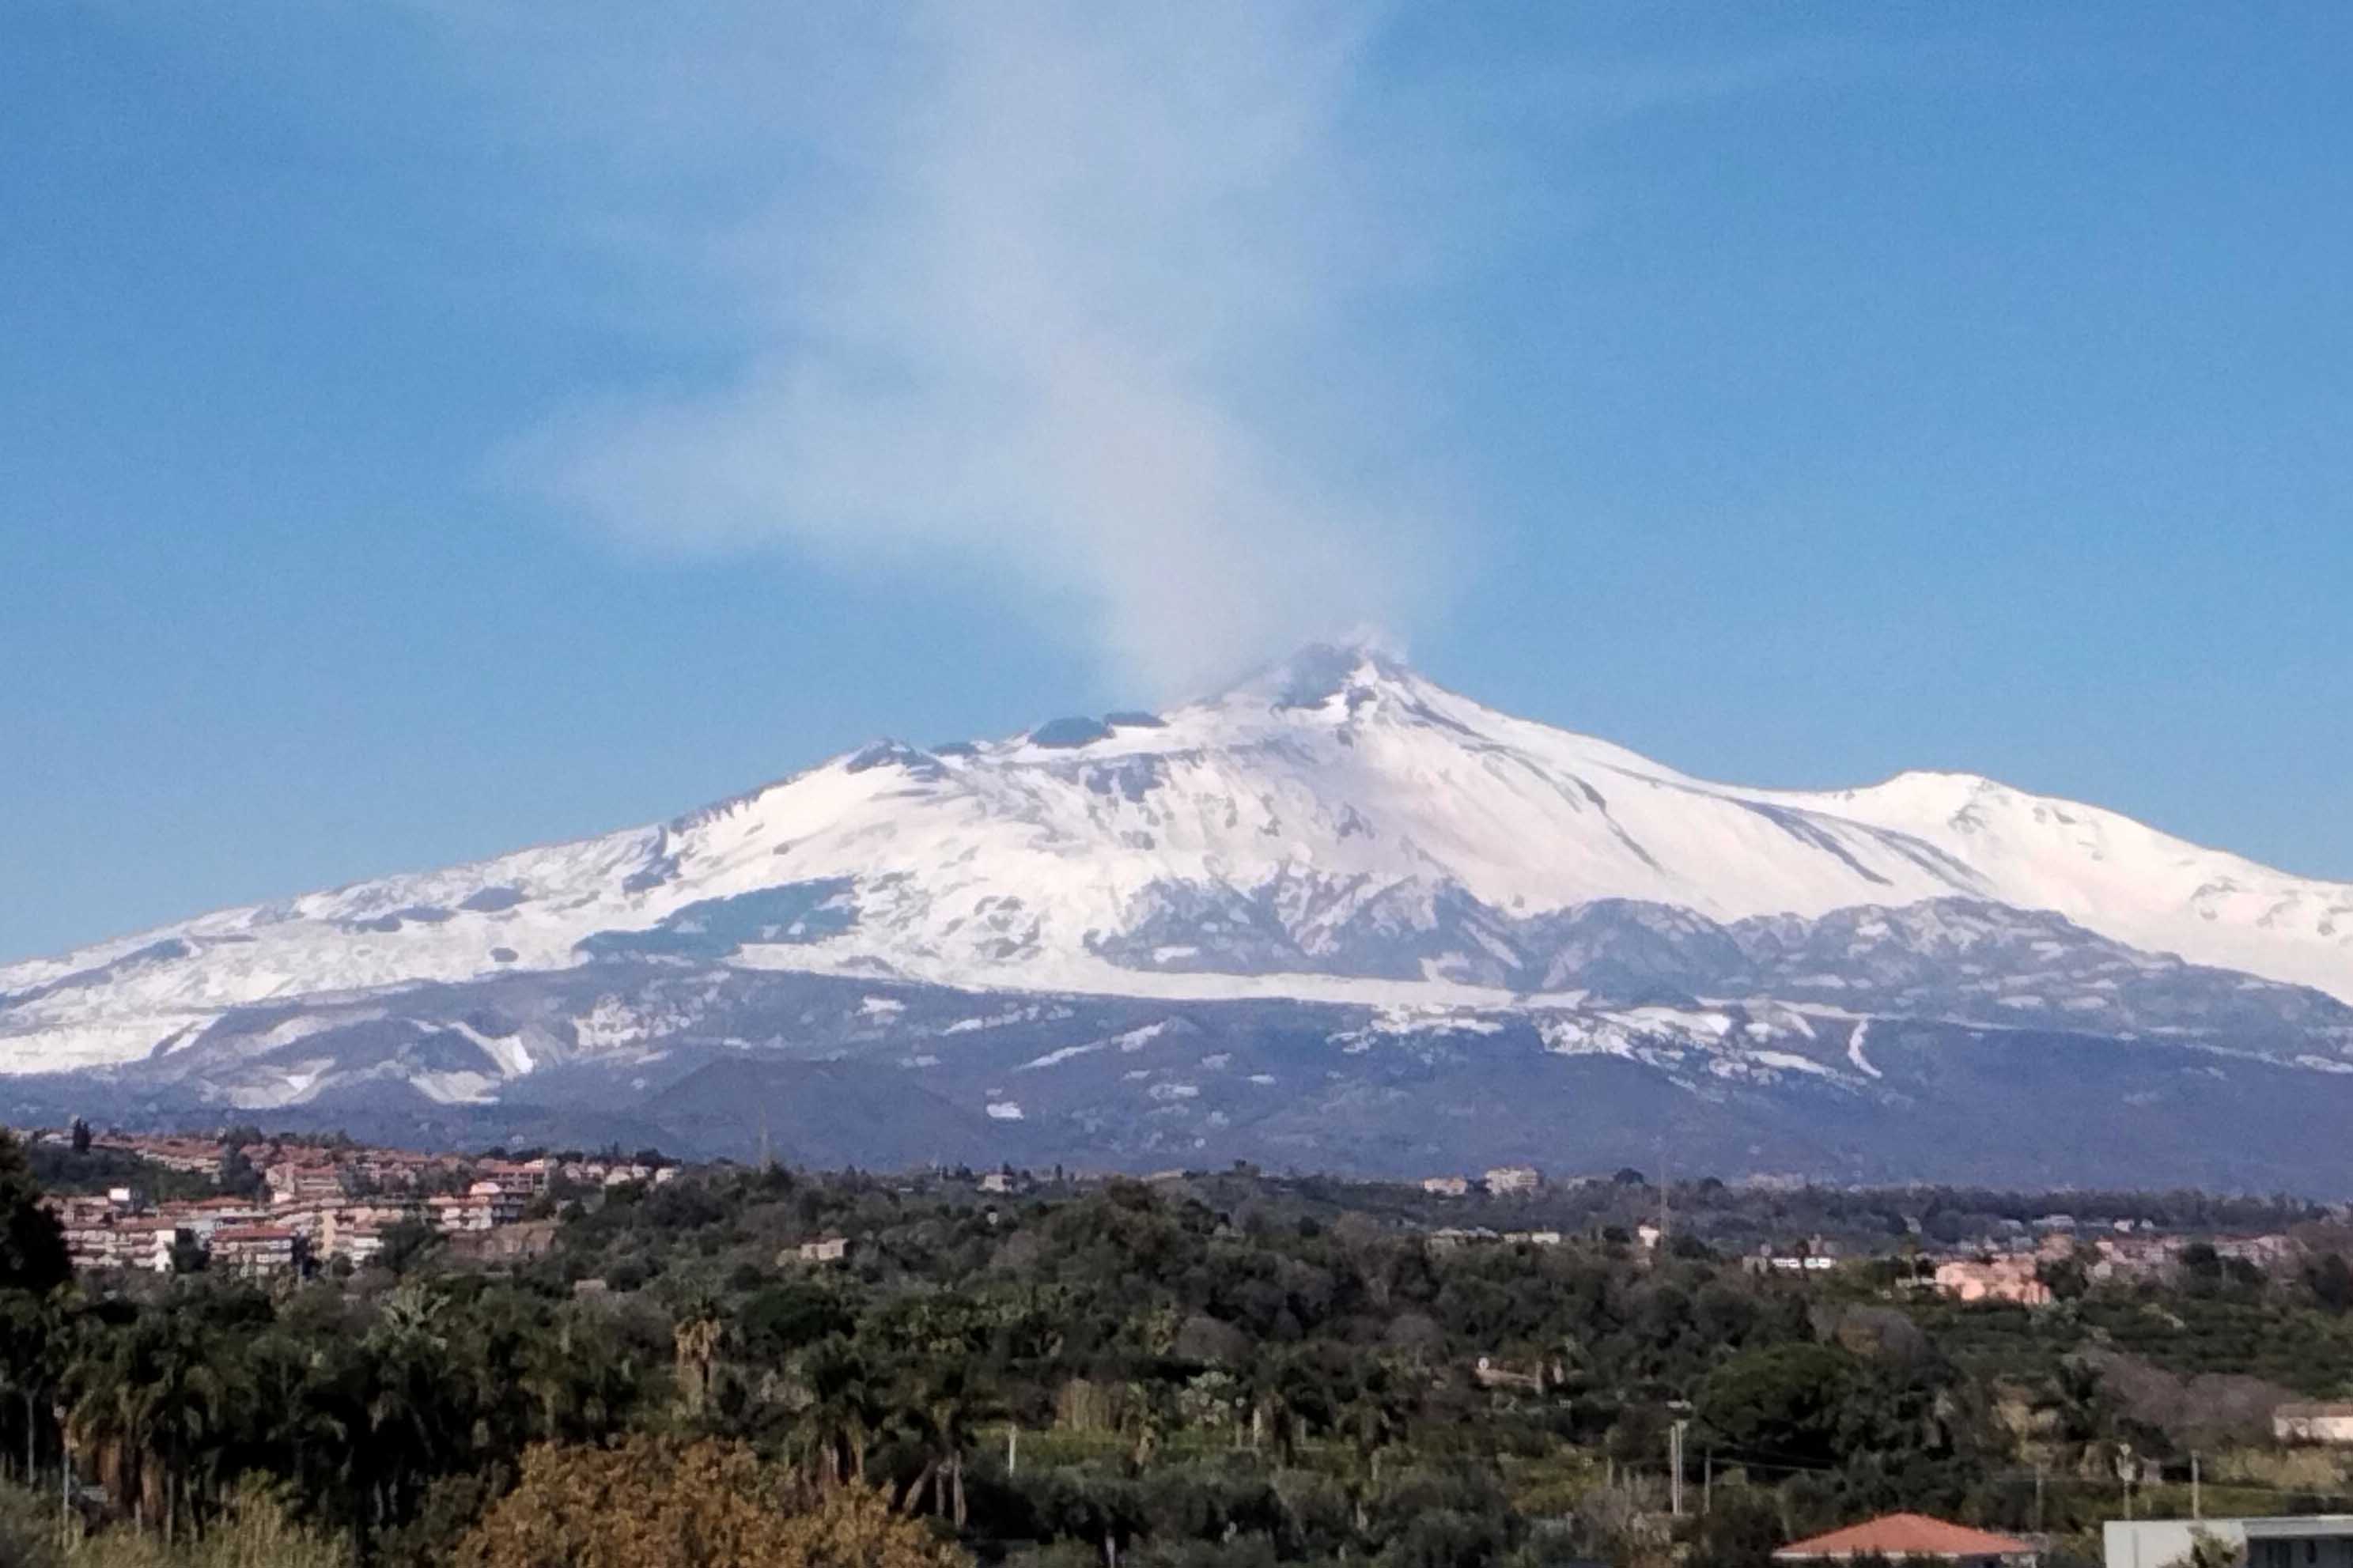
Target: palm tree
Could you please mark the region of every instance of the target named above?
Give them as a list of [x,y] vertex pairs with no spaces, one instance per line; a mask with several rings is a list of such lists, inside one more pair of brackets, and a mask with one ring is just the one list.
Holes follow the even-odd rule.
[[69,1445],[89,1452],[100,1479],[116,1498],[130,1497],[134,1528],[143,1531],[147,1478],[142,1460],[147,1447],[150,1411],[148,1370],[142,1364],[134,1327],[110,1331],[93,1321],[84,1335],[70,1363],[67,1382]]
[[958,1356],[932,1360],[906,1388],[899,1417],[925,1452],[925,1465],[902,1495],[899,1507],[907,1510],[930,1483],[934,1513],[950,1519],[960,1531],[967,1519],[963,1473],[965,1451],[972,1446],[976,1427],[987,1420],[996,1409],[996,1400],[969,1357]]
[[253,1417],[253,1441],[290,1476],[299,1493],[318,1497],[348,1481],[354,1414],[325,1352],[283,1331],[272,1331],[255,1342],[248,1357],[244,1388]]
[[215,1341],[192,1311],[176,1310],[142,1321],[152,1379],[146,1393],[151,1441],[160,1446],[164,1495],[164,1531],[167,1546],[175,1540],[177,1521],[184,1510],[195,1519],[203,1481],[217,1479],[221,1436],[237,1403],[238,1373],[229,1342]]
[[365,1457],[374,1464],[368,1485],[375,1523],[380,1526],[396,1517],[422,1478],[431,1473],[438,1459],[448,1463],[471,1447],[452,1420],[449,1344],[442,1328],[443,1300],[422,1288],[404,1284],[389,1299],[364,1345],[371,1363],[365,1416],[370,1440]]
[[727,1328],[714,1298],[702,1294],[686,1307],[672,1328],[676,1376],[682,1399],[690,1415],[699,1418],[706,1408],[711,1392],[713,1367]]
[[1339,1428],[1350,1438],[1362,1483],[1353,1478],[1348,1489],[1354,1500],[1358,1530],[1366,1529],[1368,1498],[1379,1491],[1382,1451],[1403,1433],[1403,1416],[1395,1392],[1384,1377],[1368,1378],[1339,1412]]
[[819,1486],[829,1489],[846,1480],[861,1486],[865,1479],[865,1448],[881,1423],[881,1408],[862,1358],[849,1342],[836,1335],[819,1343],[804,1354],[799,1373],[809,1399],[796,1417],[796,1445],[808,1460]]
[[60,1318],[50,1302],[24,1290],[0,1290],[0,1384],[21,1399],[25,1424],[25,1485],[34,1486],[37,1462],[38,1415],[40,1400],[54,1387]]

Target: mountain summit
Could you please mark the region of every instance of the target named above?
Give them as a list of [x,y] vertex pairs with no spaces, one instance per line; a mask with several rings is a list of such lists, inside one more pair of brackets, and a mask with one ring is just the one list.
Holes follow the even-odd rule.
[[[1368,647],[1314,647],[1209,700],[1166,711],[1067,716],[1000,739],[921,747],[883,740],[774,784],[656,826],[205,917],[0,973],[0,1071],[22,1075],[105,1069],[115,1082],[183,1078],[226,1097],[291,1104],[352,1077],[350,1054],[302,1049],[322,1029],[401,1017],[420,987],[517,989],[526,976],[595,994],[584,1011],[543,998],[529,1027],[447,1022],[425,1068],[404,1033],[371,1056],[366,1072],[445,1103],[486,1102],[533,1069],[591,1054],[617,1033],[637,1047],[665,1034],[647,995],[794,974],[983,995],[1481,1010],[1523,1017],[1620,1003],[1708,1010],[1767,1001],[1855,1016],[1912,1016],[2127,1037],[2195,1038],[2280,1059],[2339,1060],[2353,1037],[2353,887],[2296,878],[2178,840],[2115,814],[1958,774],[1915,773],[1845,792],[1768,792],[1700,781],[1613,744],[1494,712]],[[1869,1078],[1840,1051],[1824,1071]]]

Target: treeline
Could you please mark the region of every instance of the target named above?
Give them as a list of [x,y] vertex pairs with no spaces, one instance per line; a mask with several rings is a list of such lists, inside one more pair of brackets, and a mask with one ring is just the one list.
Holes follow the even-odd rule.
[[[567,1207],[548,1254],[500,1268],[458,1263],[421,1235],[352,1278],[262,1289],[209,1276],[71,1281],[26,1160],[11,1146],[0,1157],[0,1462],[37,1498],[70,1497],[90,1552],[141,1550],[176,1562],[269,1530],[343,1562],[401,1564],[941,1563],[961,1556],[1039,1568],[1343,1562],[1414,1568],[1526,1568],[1583,1561],[1760,1568],[1783,1540],[1893,1507],[2060,1536],[2063,1559],[2107,1512],[2160,1507],[2194,1447],[2227,1475],[2226,1447],[2254,1449],[2273,1394],[2337,1392],[2353,1358],[2344,1302],[2310,1261],[2277,1277],[2215,1270],[2174,1287],[2086,1288],[2049,1311],[1954,1308],[1873,1267],[1758,1277],[1709,1242],[1704,1183],[1662,1195],[1635,1175],[1595,1184],[1630,1218],[1663,1196],[1694,1219],[1680,1246],[1646,1250],[1607,1218],[1556,1246],[1432,1239],[1417,1193],[1234,1171],[1177,1183],[1017,1181],[993,1194],[965,1173],[900,1177],[722,1170],[590,1194]],[[2241,1502],[2327,1500],[2343,1489],[2333,1471],[2247,1492]],[[1683,1513],[1666,1464],[1681,1426]]]
[[[1332,1216],[1349,1212],[1421,1227],[1471,1225],[1518,1229],[1547,1227],[1595,1237],[1651,1223],[1704,1240],[1718,1251],[1745,1251],[1821,1237],[1853,1250],[1887,1249],[1911,1235],[1928,1242],[1957,1242],[2063,1214],[2089,1231],[2121,1223],[2171,1233],[2231,1235],[2278,1232],[2323,1220],[2330,1211],[2308,1200],[2286,1195],[2227,1195],[2184,1190],[2157,1193],[1935,1185],[1843,1187],[1805,1184],[1728,1184],[1713,1177],[1665,1181],[1629,1167],[1614,1173],[1549,1182],[1535,1194],[1446,1197],[1407,1185],[1363,1184],[1335,1177],[1286,1176],[1279,1184],[1302,1210]],[[1251,1167],[1189,1176],[1186,1187],[1214,1203],[1263,1188],[1270,1179]]]

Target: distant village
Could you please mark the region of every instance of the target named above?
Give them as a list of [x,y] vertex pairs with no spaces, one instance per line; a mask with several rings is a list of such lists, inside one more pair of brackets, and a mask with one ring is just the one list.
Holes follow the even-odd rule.
[[[1901,1269],[1900,1286],[1930,1290],[1963,1303],[1994,1302],[2039,1309],[2057,1300],[2058,1282],[2078,1270],[2084,1285],[2167,1281],[2182,1272],[2186,1261],[2268,1272],[2294,1261],[2302,1248],[2284,1231],[2208,1237],[2158,1230],[2147,1219],[2079,1223],[2074,1215],[2054,1212],[2031,1220],[1998,1220],[1983,1234],[1940,1243],[1924,1236],[1915,1219],[1907,1237],[1864,1250],[1822,1236],[1757,1249],[1739,1260],[1753,1274],[1799,1274],[1830,1271],[1842,1263],[1870,1258],[1894,1260]],[[1513,1163],[1475,1175],[1448,1173],[1427,1176],[1419,1184],[1425,1194],[1452,1199],[1530,1197],[1545,1190],[1545,1175],[1535,1166]],[[1546,1246],[1563,1242],[1560,1230],[1448,1226],[1431,1231],[1433,1244],[1459,1247],[1482,1242]],[[1630,1226],[1625,1239],[1642,1249],[1655,1249],[1669,1241],[1672,1216],[1662,1211],[1656,1220]]]
[[[351,1271],[376,1260],[403,1226],[443,1239],[457,1255],[488,1261],[534,1257],[552,1242],[558,1201],[588,1197],[609,1188],[671,1182],[681,1168],[651,1153],[469,1155],[249,1135],[135,1134],[79,1129],[23,1131],[29,1144],[89,1148],[206,1181],[208,1196],[160,1197],[132,1182],[92,1194],[47,1194],[77,1270],[126,1269],[169,1273],[203,1268],[257,1279]],[[2295,1261],[2299,1244],[2284,1232],[2206,1237],[2157,1229],[2146,1220],[2084,1221],[2055,1212],[2031,1220],[1998,1219],[1981,1234],[1938,1241],[1919,1233],[1865,1244],[1818,1235],[1754,1248],[1738,1260],[1750,1273],[1805,1275],[1871,1259],[1895,1269],[1894,1288],[1939,1294],[1959,1303],[1997,1302],[2031,1309],[2052,1304],[2072,1277],[2083,1285],[2171,1279],[2189,1263],[2271,1272]],[[1548,1191],[1546,1174],[1531,1164],[1504,1164],[1479,1173],[1433,1173],[1418,1184],[1423,1194],[1441,1200],[1533,1200]],[[1571,1237],[1562,1228],[1527,1226],[1429,1226],[1429,1244],[1441,1249],[1486,1245],[1559,1246]],[[1664,1208],[1611,1237],[1645,1252],[1673,1245],[1676,1222]],[[1007,1168],[976,1177],[979,1192],[996,1195],[1028,1186],[1031,1178]],[[839,1261],[841,1244],[828,1239],[802,1261]],[[1145,1181],[1181,1181],[1187,1173],[1168,1170]],[[1641,1184],[1640,1173],[1626,1170],[1617,1180]]]
[[436,1233],[459,1252],[486,1258],[527,1257],[544,1249],[553,1237],[554,1197],[633,1184],[659,1184],[676,1177],[677,1167],[613,1156],[472,1157],[343,1143],[255,1142],[223,1138],[44,1129],[20,1133],[30,1144],[76,1147],[117,1153],[220,1185],[225,1173],[248,1171],[251,1194],[160,1199],[133,1183],[92,1194],[47,1194],[42,1204],[58,1216],[76,1270],[130,1269],[170,1273],[202,1268],[259,1279],[357,1268],[376,1259],[403,1225]]

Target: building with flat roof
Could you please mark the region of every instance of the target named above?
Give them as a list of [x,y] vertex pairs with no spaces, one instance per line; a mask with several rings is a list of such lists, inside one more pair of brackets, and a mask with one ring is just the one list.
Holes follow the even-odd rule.
[[1487,1191],[1493,1195],[1525,1194],[1538,1191],[1542,1185],[1541,1173],[1533,1165],[1516,1164],[1492,1168],[1484,1173],[1484,1184]]
[[213,1233],[210,1251],[214,1267],[225,1272],[257,1278],[294,1271],[304,1258],[301,1237],[289,1227],[267,1226],[225,1226]]
[[2110,1521],[2104,1527],[2105,1568],[2166,1568],[2189,1557],[2199,1533],[2203,1533],[2239,1552],[2246,1568],[2353,1568],[2353,1514],[2268,1517]]
[[2274,1407],[2273,1423],[2274,1438],[2282,1442],[2336,1444],[2353,1443],[2353,1403],[2285,1403]]

